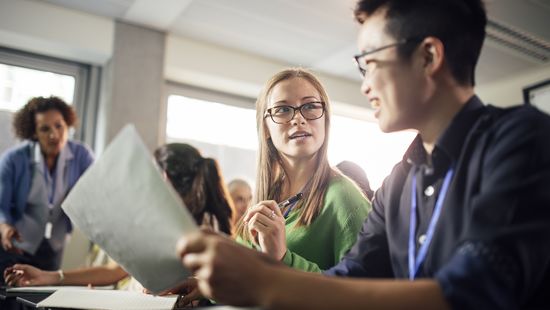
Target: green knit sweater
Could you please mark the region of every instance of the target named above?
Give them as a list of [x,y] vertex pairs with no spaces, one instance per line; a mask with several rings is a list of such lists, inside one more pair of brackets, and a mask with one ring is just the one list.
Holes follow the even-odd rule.
[[[330,181],[325,195],[323,208],[311,225],[294,228],[299,218],[300,210],[294,209],[287,218],[285,226],[287,249],[282,261],[289,266],[303,271],[314,272],[321,272],[337,264],[349,250],[355,242],[363,223],[371,209],[371,205],[357,186],[345,177],[337,176]],[[237,236],[235,241],[252,248],[256,247],[252,244],[244,241],[241,237]]]
[[297,222],[300,214],[299,210],[292,210],[286,221],[286,229],[287,251],[282,261],[287,265],[300,270],[312,272],[320,272],[334,266],[349,250],[355,242],[358,234],[367,215],[371,208],[371,204],[360,191],[357,186],[344,177],[336,176],[330,182],[324,200],[324,205],[321,212],[310,226],[293,227]]

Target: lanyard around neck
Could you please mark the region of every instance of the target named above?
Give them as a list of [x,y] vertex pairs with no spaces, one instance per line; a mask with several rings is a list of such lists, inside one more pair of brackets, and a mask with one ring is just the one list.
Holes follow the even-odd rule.
[[409,231],[408,254],[409,280],[414,280],[419,268],[425,260],[428,249],[433,237],[436,225],[439,218],[444,200],[448,190],[449,185],[454,172],[453,166],[446,173],[442,187],[436,201],[435,208],[431,217],[426,235],[426,239],[421,245],[417,255],[415,255],[415,237],[417,216],[416,215],[417,206],[416,189],[416,173],[413,173],[411,195],[410,226]]

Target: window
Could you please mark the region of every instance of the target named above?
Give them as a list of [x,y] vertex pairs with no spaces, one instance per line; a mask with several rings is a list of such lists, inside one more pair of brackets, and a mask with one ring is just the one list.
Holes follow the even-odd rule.
[[99,68],[77,63],[9,49],[0,48],[0,133],[5,139],[0,140],[0,153],[17,142],[14,137],[11,128],[12,114],[27,103],[30,98],[37,96],[59,96],[68,103],[74,105],[80,120],[78,129],[74,134],[74,138],[85,141],[92,146],[95,118],[95,110],[97,106],[97,96],[99,81]]
[[523,95],[525,104],[529,104],[535,106],[542,111],[546,112],[546,113],[550,114],[550,79],[545,80],[530,86],[523,88]]
[[48,96],[55,95],[60,97],[71,105],[74,96],[75,78],[71,76],[13,66],[2,64],[0,62],[0,85],[3,85],[0,91],[0,109],[14,112],[20,108],[31,98],[37,96]]
[[334,166],[345,159],[354,162],[363,168],[369,180],[370,185],[373,190],[379,188],[385,177],[389,175],[394,166],[401,160],[406,150],[416,135],[414,132],[409,132],[383,133],[379,128],[377,123],[369,121],[334,115],[332,121],[328,153],[330,165]]
[[[253,182],[256,172],[256,155],[258,147],[255,112],[251,99],[247,104],[236,105],[217,103],[224,102],[223,97],[212,96],[207,100],[201,100],[185,95],[186,91],[182,90],[176,94],[169,95],[167,102],[166,137],[167,142],[183,142],[188,143],[198,148],[204,156],[212,157],[219,161],[226,182],[238,176]],[[328,155],[330,164],[334,166],[344,160],[352,161],[360,165],[365,171],[373,189],[379,188],[384,178],[391,172],[394,165],[400,161],[407,148],[415,137],[415,132],[401,132],[388,134],[381,132],[376,123],[342,116],[333,116]],[[198,92],[190,91],[189,93],[205,98]]]
[[168,83],[168,94],[166,112],[166,143],[179,142],[188,143],[200,150],[203,156],[215,158],[218,162],[226,182],[236,178],[242,178],[253,184],[255,179],[257,140],[254,103],[252,99],[218,93],[211,91],[178,84]]

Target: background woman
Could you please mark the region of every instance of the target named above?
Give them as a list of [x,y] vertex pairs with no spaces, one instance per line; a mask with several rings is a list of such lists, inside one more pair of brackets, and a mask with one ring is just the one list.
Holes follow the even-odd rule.
[[[178,193],[197,223],[203,224],[226,234],[231,234],[231,228],[232,206],[217,163],[214,159],[202,157],[198,150],[187,144],[173,143],[159,147],[154,153],[155,159],[165,175]],[[7,284],[21,286],[48,285],[112,285],[128,276],[127,272],[115,263],[109,265],[68,271],[63,273],[40,270],[29,265],[18,264],[5,270],[4,274]]]
[[[298,269],[318,272],[335,265],[354,243],[362,224],[370,209],[370,204],[355,184],[349,179],[330,167],[327,158],[327,152],[330,122],[330,101],[322,84],[312,73],[300,68],[284,70],[274,75],[266,84],[257,101],[257,123],[259,142],[259,164],[256,185],[258,203],[249,209],[237,231],[239,239],[254,245],[272,257]],[[291,204],[280,210],[276,204],[298,193],[303,193],[303,198],[295,204]]]
[[71,223],[60,207],[66,195],[93,161],[92,152],[85,146],[75,141],[69,140],[69,127],[74,127],[78,119],[73,108],[58,97],[37,97],[32,99],[15,114],[13,124],[16,136],[25,142],[3,154],[0,160],[0,233],[1,237],[0,258],[0,270],[17,263],[25,263],[47,270],[57,270],[60,265],[67,235],[72,231]]

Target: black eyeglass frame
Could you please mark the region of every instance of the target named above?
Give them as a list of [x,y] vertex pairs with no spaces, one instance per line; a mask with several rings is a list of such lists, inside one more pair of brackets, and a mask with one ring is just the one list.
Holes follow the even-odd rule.
[[423,40],[423,38],[419,37],[411,37],[413,38],[403,39],[397,42],[382,46],[371,50],[365,51],[359,54],[353,56],[355,60],[357,66],[359,70],[362,77],[365,77],[366,75],[367,70],[362,67],[359,60],[365,56],[390,48],[406,44],[412,43],[419,42]]
[[[279,124],[285,124],[290,122],[296,115],[296,111],[299,111],[302,116],[307,120],[314,120],[319,119],[324,116],[326,110],[326,106],[324,102],[320,101],[311,101],[313,102],[308,102],[301,105],[297,107],[295,107],[288,105],[283,105],[275,106],[271,108],[267,109],[264,115],[264,119],[268,117],[269,116],[274,123]],[[272,110],[277,108],[281,108],[282,107],[286,107],[292,109],[293,111],[292,117],[287,121],[285,122],[278,122],[274,119],[274,115],[272,114]],[[322,112],[320,116],[315,118],[310,118],[306,117],[302,111],[302,107],[306,106],[311,104],[320,104],[322,108]]]

